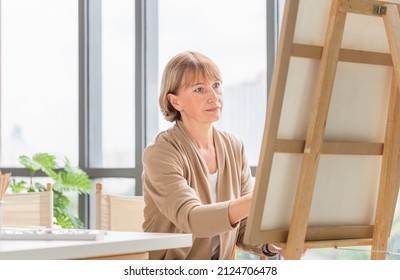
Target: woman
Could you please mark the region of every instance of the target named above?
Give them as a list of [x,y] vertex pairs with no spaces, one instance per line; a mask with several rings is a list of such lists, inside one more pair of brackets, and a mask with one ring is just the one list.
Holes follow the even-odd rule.
[[150,259],[230,259],[235,246],[259,255],[273,256],[279,252],[276,247],[265,245],[254,247],[243,244],[243,239],[252,193],[252,180],[249,166],[245,156],[243,143],[228,133],[219,131],[212,124],[221,118],[223,104],[220,71],[211,59],[198,52],[185,52],[177,55],[168,62],[163,74],[159,102],[163,115],[168,121],[176,122],[172,128],[159,134],[153,143],[146,147],[143,156],[143,171],[144,197],[146,205],[144,212],[145,220],[142,228],[148,232],[192,233],[193,237],[193,247],[177,249],[150,252]]

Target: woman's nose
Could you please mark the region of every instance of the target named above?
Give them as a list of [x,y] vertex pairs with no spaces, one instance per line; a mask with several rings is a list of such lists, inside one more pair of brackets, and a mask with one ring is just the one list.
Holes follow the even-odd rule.
[[209,99],[209,103],[211,103],[219,100],[220,98],[219,94],[218,94],[217,90],[211,87],[211,95]]

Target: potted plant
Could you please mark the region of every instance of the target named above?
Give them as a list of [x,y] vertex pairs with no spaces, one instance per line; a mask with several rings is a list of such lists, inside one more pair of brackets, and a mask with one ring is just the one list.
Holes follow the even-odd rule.
[[62,166],[57,165],[56,156],[46,153],[37,153],[31,158],[25,155],[20,156],[19,160],[21,164],[30,170],[30,182],[12,180],[10,187],[12,191],[17,193],[22,191],[35,192],[45,191],[46,187],[42,184],[33,180],[34,175],[40,170],[53,181],[54,221],[55,224],[63,228],[84,228],[84,224],[78,217],[71,215],[68,211],[68,207],[70,204],[70,200],[66,194],[68,191],[76,191],[79,193],[88,193],[92,187],[92,181],[84,171],[77,167],[73,167],[67,157],[65,158]]

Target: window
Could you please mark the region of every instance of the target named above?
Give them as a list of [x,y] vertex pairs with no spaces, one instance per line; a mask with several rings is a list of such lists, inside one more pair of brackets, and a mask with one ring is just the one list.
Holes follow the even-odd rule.
[[[141,194],[141,186],[135,187],[140,175],[141,140],[143,117],[139,118],[142,108],[139,96],[143,95],[143,91],[137,90],[136,75],[137,40],[136,35],[136,7],[141,2],[128,0],[110,1],[30,0],[1,0],[1,109],[0,164],[2,171],[11,171],[14,177],[22,178],[29,175],[26,169],[19,164],[18,157],[23,154],[30,156],[39,152],[54,154],[61,161],[67,156],[73,165],[78,166],[85,170],[93,180],[97,178],[113,182],[111,190],[117,193]],[[87,216],[88,201],[85,197],[71,194],[71,212],[80,214],[81,218],[90,226]]]
[[[99,47],[101,50],[101,56],[99,62],[101,69],[100,77],[97,81],[95,87],[100,86],[96,96],[101,102],[101,108],[95,108],[102,113],[98,115],[101,119],[99,130],[100,132],[93,141],[91,152],[97,156],[91,156],[90,167],[109,167],[118,168],[135,166],[135,65],[135,12],[134,1],[128,0],[101,0],[101,44]],[[96,150],[96,143],[99,144]]]
[[30,155],[39,152],[46,152],[54,154],[62,159],[67,156],[73,164],[78,165],[78,6],[77,1],[63,0],[58,1],[44,0],[31,1],[27,0],[1,0],[1,6],[1,137],[0,141],[1,147],[0,161],[2,167],[19,167],[18,157],[23,154]]
[[[82,19],[80,28],[87,40],[82,39],[80,43],[83,51],[81,61],[84,65],[80,71],[88,71],[81,80],[81,84],[84,88],[81,93],[86,103],[81,112],[83,116],[82,122],[87,126],[83,131],[81,137],[83,145],[81,155],[81,164],[93,179],[94,184],[99,181],[103,182],[105,192],[112,194],[127,195],[142,195],[141,178],[141,157],[143,146],[142,142],[143,133],[142,98],[144,94],[141,86],[142,68],[142,49],[137,46],[142,44],[141,32],[137,32],[137,22],[141,22],[141,1],[121,0],[88,0],[81,3]],[[95,214],[95,187],[89,198],[89,226],[94,228]],[[89,119],[85,124],[85,117]]]

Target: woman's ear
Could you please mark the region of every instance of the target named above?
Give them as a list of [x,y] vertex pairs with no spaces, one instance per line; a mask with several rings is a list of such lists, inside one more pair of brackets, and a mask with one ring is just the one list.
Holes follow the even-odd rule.
[[182,111],[182,109],[180,105],[179,98],[178,96],[172,93],[168,93],[167,96],[168,99],[171,105],[178,111]]

